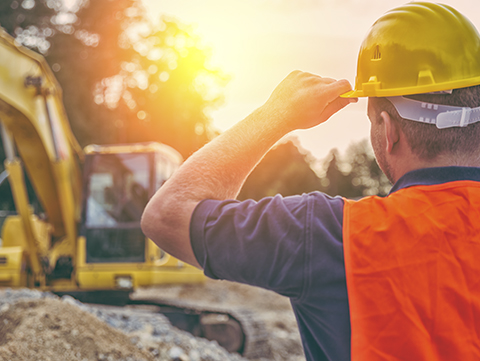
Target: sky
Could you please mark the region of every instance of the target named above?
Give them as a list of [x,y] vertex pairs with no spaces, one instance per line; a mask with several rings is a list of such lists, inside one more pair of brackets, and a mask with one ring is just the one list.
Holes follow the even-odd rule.
[[[293,70],[300,70],[324,76],[347,79],[354,84],[358,51],[364,36],[375,20],[388,10],[407,2],[399,0],[142,0],[153,20],[157,22],[161,14],[172,16],[185,23],[195,25],[195,31],[212,49],[212,65],[217,66],[232,77],[225,90],[226,102],[211,114],[214,124],[219,130],[224,131],[259,107],[266,101],[277,84]],[[311,129],[294,132],[302,146],[318,159],[324,159],[333,147],[344,153],[350,143],[369,137],[369,122],[366,116],[366,100],[362,99],[356,104],[352,104],[335,115],[327,122]],[[480,0],[446,0],[441,2],[456,8],[466,16],[480,29]]]

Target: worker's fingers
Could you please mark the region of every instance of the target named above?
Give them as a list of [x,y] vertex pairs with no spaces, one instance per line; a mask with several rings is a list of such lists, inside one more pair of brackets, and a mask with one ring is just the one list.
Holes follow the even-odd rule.
[[[289,131],[296,129],[305,129],[315,126],[329,118],[332,114],[348,104],[348,100],[336,100],[341,95],[351,90],[351,84],[346,80],[339,80],[299,71],[294,71],[287,76],[275,89],[263,108],[272,114],[275,114],[275,118],[279,126],[285,127]],[[333,102],[337,105],[328,106]]]
[[352,89],[351,85],[345,78],[340,80],[331,82],[321,88],[320,89],[324,96],[323,100],[325,100],[327,104],[331,103],[334,100],[341,95],[344,94]]
[[317,116],[309,126],[315,126],[326,121],[334,114],[352,102],[356,102],[358,99],[352,99],[342,98],[339,96],[351,90],[351,84],[346,80],[336,80],[328,78],[322,78],[319,82],[319,86],[317,87],[318,111]]
[[329,83],[333,83],[339,81],[337,80],[332,78],[326,77],[320,77],[324,82]]
[[334,114],[349,104],[353,102],[356,102],[356,99],[350,99],[337,97],[336,99],[335,99],[325,107],[321,115],[320,123],[322,123],[326,121]]
[[336,82],[337,80],[332,78],[326,77],[322,77],[318,75],[307,73],[303,73],[308,75],[305,76],[307,82],[309,82],[317,84],[328,84]]

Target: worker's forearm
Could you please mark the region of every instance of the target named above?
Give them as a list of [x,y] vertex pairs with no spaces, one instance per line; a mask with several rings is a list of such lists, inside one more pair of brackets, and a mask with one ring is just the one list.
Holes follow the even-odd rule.
[[235,198],[247,176],[268,150],[282,137],[294,129],[311,127],[323,122],[338,110],[347,105],[349,101],[338,96],[351,88],[348,82],[319,77],[308,73],[294,72],[287,77],[275,90],[267,102],[244,120],[208,144],[188,159],[173,176],[157,192],[147,206],[142,219],[142,228],[147,236],[167,252],[191,264],[198,265],[190,244],[189,230],[190,218],[195,207],[200,201],[207,198],[220,200]]
[[228,199],[235,198],[248,175],[265,154],[278,140],[291,131],[302,128],[309,128],[325,121],[333,114],[350,102],[346,99],[339,98],[339,94],[350,90],[350,84],[346,81],[336,81],[332,79],[319,77],[311,74],[299,72],[293,72],[276,88],[266,103],[242,121],[207,145],[191,157],[168,183],[160,193],[176,197],[185,196],[190,199],[197,202],[207,198],[214,199]]
[[282,130],[278,126],[273,132],[270,128],[264,109],[260,108],[244,120],[212,141],[189,158],[175,174],[165,183],[148,204],[143,217],[142,224],[145,234],[167,252],[178,257],[191,264],[198,265],[189,245],[173,240],[177,238],[189,239],[189,220],[195,206],[203,199],[228,199],[235,198],[242,186],[245,179],[258,162],[277,140],[289,131]]
[[276,123],[265,109],[259,108],[245,119],[215,139],[189,158],[182,168],[176,173],[165,192],[185,193],[195,201],[198,202],[204,199],[235,199],[248,175],[269,149],[280,139],[291,130]]

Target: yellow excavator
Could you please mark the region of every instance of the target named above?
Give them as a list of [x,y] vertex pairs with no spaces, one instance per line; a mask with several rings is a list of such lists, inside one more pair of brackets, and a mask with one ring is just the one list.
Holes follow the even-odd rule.
[[[183,158],[173,148],[157,143],[148,143],[117,145],[89,145],[82,150],[73,135],[63,106],[61,89],[43,56],[21,46],[0,28],[0,128],[5,155],[5,171],[0,180],[8,179],[17,212],[0,218],[0,287],[27,287],[61,294],[70,294],[82,300],[99,302],[99,295],[124,303],[155,305],[172,320],[181,319],[179,326],[197,335],[215,339],[228,350],[251,355],[262,354],[265,344],[260,326],[242,313],[198,308],[188,305],[164,304],[158,300],[129,300],[128,295],[137,288],[163,284],[196,283],[204,281],[204,275],[200,270],[179,261],[164,252],[142,234],[140,227],[140,216],[149,198],[181,164]],[[27,184],[32,184],[36,208],[29,196]]]

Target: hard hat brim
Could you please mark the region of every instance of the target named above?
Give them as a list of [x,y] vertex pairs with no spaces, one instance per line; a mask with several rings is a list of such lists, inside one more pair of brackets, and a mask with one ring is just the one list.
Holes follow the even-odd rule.
[[354,98],[363,97],[363,91],[353,90],[349,91],[348,92],[341,95],[339,96],[342,98]]
[[363,86],[359,89],[355,89],[341,95],[340,97],[345,98],[372,97],[383,97],[400,96],[418,94],[434,92],[462,88],[479,85],[480,83],[480,76],[472,78],[434,84],[430,84],[422,86],[417,86],[387,89],[376,89],[370,88],[364,91]]

